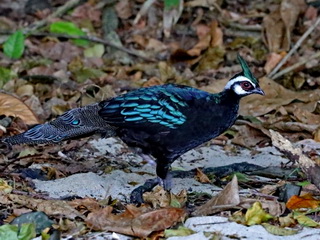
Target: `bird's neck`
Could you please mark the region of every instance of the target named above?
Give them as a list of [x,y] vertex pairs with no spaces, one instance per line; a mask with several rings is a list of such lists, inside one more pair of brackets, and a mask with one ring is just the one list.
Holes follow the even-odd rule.
[[216,104],[227,105],[238,105],[241,98],[241,96],[237,95],[234,91],[229,89],[226,89],[221,92],[216,94],[214,94],[210,96],[211,100],[215,102]]

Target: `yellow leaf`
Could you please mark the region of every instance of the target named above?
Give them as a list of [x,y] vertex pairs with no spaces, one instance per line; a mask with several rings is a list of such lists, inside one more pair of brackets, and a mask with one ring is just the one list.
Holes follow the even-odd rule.
[[166,229],[165,232],[165,238],[173,237],[178,236],[187,236],[195,233],[194,231],[190,229],[183,226],[181,226],[177,229]]
[[255,202],[252,207],[248,209],[245,215],[246,223],[247,225],[252,226],[250,225],[260,224],[263,222],[265,222],[273,218],[273,217],[262,209],[262,206],[260,202]]
[[2,192],[6,194],[11,192],[12,191],[12,187],[3,179],[0,178],[0,193]]

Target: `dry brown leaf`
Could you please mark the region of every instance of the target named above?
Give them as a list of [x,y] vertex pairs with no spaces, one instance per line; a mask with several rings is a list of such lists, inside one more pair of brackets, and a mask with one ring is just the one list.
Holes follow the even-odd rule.
[[232,208],[236,206],[240,203],[240,199],[239,194],[237,177],[235,176],[234,176],[231,182],[228,183],[225,187],[219,194],[215,196],[206,203],[203,205],[198,207],[192,214],[193,216],[197,216],[199,215],[203,216],[215,213],[224,210]]
[[63,216],[70,219],[74,219],[77,217],[84,218],[84,216],[79,212],[69,205],[69,202],[60,200],[50,200],[36,199],[31,197],[20,195],[12,194],[7,195],[9,196],[10,200],[14,202],[15,204],[19,204],[26,207],[36,211],[42,211],[48,215],[61,216]]
[[194,47],[186,52],[188,55],[193,57],[198,56],[202,53],[201,52],[209,47],[211,41],[211,37],[209,34],[200,39],[199,41]]
[[241,146],[251,148],[249,147],[257,146],[258,144],[269,140],[269,136],[264,133],[265,132],[269,131],[267,129],[263,129],[263,126],[259,125],[252,124],[248,121],[246,125],[236,125],[232,127],[237,131],[237,132],[236,136],[232,139],[232,143],[236,144]]
[[181,221],[185,218],[185,210],[178,208],[166,208],[154,210],[150,210],[144,206],[139,207],[139,208],[132,205],[128,205],[126,211],[123,213],[118,215],[112,214],[112,207],[108,206],[100,210],[92,212],[88,216],[86,220],[87,225],[95,230],[103,230],[117,232],[123,234],[139,237],[147,237],[151,232],[163,230],[172,226]]
[[282,180],[281,180],[275,184],[269,185],[265,185],[258,191],[261,193],[267,195],[274,195],[275,192],[282,186],[286,184],[286,181]]
[[155,52],[159,52],[163,51],[167,49],[167,46],[162,42],[156,39],[152,38],[150,38],[145,46],[147,50],[154,50]]
[[84,209],[93,212],[91,211],[96,211],[100,209],[101,207],[97,200],[92,198],[85,198],[83,199],[76,199],[70,202],[69,201],[69,205],[76,209],[80,210],[78,211],[83,211]]
[[310,194],[306,194],[302,196],[293,195],[286,204],[286,207],[291,210],[302,208],[310,208],[314,209],[318,207],[319,207],[320,201],[316,199]]
[[217,21],[213,21],[211,24],[210,28],[211,40],[210,47],[222,47],[223,45],[223,33],[221,29],[221,28],[218,27],[218,23]]
[[49,65],[51,66],[39,66],[32,68],[31,69],[27,71],[27,74],[32,76],[33,75],[45,75],[49,76],[54,74],[55,70],[54,71],[53,65]]
[[159,78],[155,77],[151,77],[150,79],[145,82],[144,81],[143,87],[148,87],[152,86],[159,85],[163,84],[163,80],[162,82]]
[[122,19],[127,19],[131,17],[132,15],[132,5],[130,0],[120,0],[115,6],[115,10],[117,11],[117,15]]
[[82,4],[74,9],[71,14],[73,16],[71,17],[77,18],[80,20],[90,20],[94,23],[96,24],[101,22],[101,13],[100,8],[95,7],[95,5],[91,4],[89,2],[87,3]]
[[320,128],[316,128],[318,129],[314,132],[314,140],[318,142],[320,142]]
[[202,172],[199,168],[196,168],[196,177],[195,175],[196,180],[202,183],[211,183],[211,182],[207,175]]
[[70,42],[59,42],[47,41],[49,42],[40,43],[38,47],[34,47],[35,52],[42,55],[44,57],[49,59],[56,60],[60,61],[62,59],[66,62],[70,62],[73,58],[78,57],[82,55],[82,53],[81,49]]
[[283,217],[279,217],[279,220],[278,218],[281,227],[291,227],[296,225],[296,222],[292,215],[292,213],[288,214],[288,215]]
[[264,36],[267,45],[270,52],[277,52],[282,49],[284,35],[285,33],[285,26],[280,14],[280,10],[278,9],[273,12],[265,16],[263,20],[263,30],[265,37]]
[[305,109],[296,107],[293,112],[293,114],[297,119],[300,122],[312,125],[319,125],[320,123],[320,115],[316,114],[314,114]]
[[189,56],[200,56],[202,52],[210,47],[222,47],[223,43],[223,35],[222,30],[218,27],[218,23],[217,21],[213,21],[210,25],[210,27],[205,26],[204,27],[202,23],[197,26],[197,33],[199,40],[199,42],[191,49],[186,52]]
[[286,89],[281,85],[270,79],[266,78],[260,79],[260,84],[261,88],[265,91],[266,95],[262,97],[255,95],[257,96],[252,95],[245,98],[241,101],[240,110],[240,114],[243,115],[260,116],[270,112],[279,108],[282,106],[287,105],[294,102],[298,100],[299,101],[305,104],[312,102],[317,102],[320,98],[320,89],[309,91],[300,91],[298,92]]
[[17,117],[21,118],[26,124],[30,124],[30,125],[39,123],[38,120],[31,110],[30,110],[28,106],[24,104],[21,100],[8,94],[2,93],[0,93],[0,115],[3,115]]
[[34,93],[34,86],[31,84],[25,84],[20,86],[19,86],[16,91],[16,94],[20,97],[29,96],[29,97],[33,95]]
[[283,0],[282,2],[281,0],[280,10],[280,14],[286,28],[286,41],[284,41],[283,48],[285,51],[289,50],[291,42],[291,33],[294,28],[296,25],[297,20],[300,13],[304,12],[306,8],[306,4],[304,0]]
[[162,207],[166,207],[170,206],[170,194],[166,191],[160,186],[156,186],[153,190],[152,192],[146,192],[143,194],[143,198],[145,202],[145,203],[149,203],[151,204],[153,208]]
[[281,60],[285,55],[286,54],[285,52],[281,52],[280,54],[272,52],[268,55],[266,65],[265,63],[264,70],[265,70],[267,74],[271,72],[274,68]]
[[148,212],[141,215],[133,220],[132,228],[135,233],[143,233],[138,235],[142,236],[147,236],[146,233],[149,235],[151,232],[163,230],[173,226],[178,222],[184,221],[186,214],[184,210],[179,208],[162,208],[164,209],[159,209]]

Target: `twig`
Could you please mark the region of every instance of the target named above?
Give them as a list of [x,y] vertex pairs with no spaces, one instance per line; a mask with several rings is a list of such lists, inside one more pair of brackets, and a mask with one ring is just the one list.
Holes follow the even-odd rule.
[[254,31],[234,30],[236,29],[225,29],[224,33],[226,36],[237,37],[251,37],[256,39],[260,39],[261,37],[261,33]]
[[89,41],[103,44],[104,45],[109,46],[121,51],[125,52],[129,54],[140,58],[147,61],[152,62],[156,62],[156,60],[154,59],[149,58],[135,51],[113,43],[103,39],[96,37],[92,36],[66,35],[62,34],[44,33],[32,33],[29,35],[36,36],[50,36],[59,38],[76,39],[80,39]]
[[287,73],[292,71],[297,68],[305,64],[311,60],[317,58],[319,58],[320,56],[320,51],[316,53],[306,59],[307,58],[304,58],[298,62],[293,65],[286,68],[276,74],[272,77],[272,79],[276,79],[282,76]]
[[27,192],[19,190],[12,190],[12,192],[10,193],[18,195],[29,196],[33,198],[41,199],[46,200],[59,200],[61,199],[56,199],[48,196],[48,194],[38,193]]
[[29,34],[29,33],[38,29],[46,25],[50,20],[54,18],[59,17],[71,9],[78,5],[79,5],[81,0],[72,0],[68,1],[62,6],[58,8],[57,9],[57,10],[51,14],[46,18],[42,20],[36,22],[27,27],[24,31],[24,34]]
[[313,25],[309,27],[309,28],[301,37],[296,43],[286,56],[280,61],[277,65],[268,75],[269,78],[274,79],[276,78],[274,76],[278,71],[286,62],[301,45],[303,42],[311,33],[317,26],[320,22],[320,16]]
[[[28,33],[28,35],[39,37],[46,36],[61,38],[72,39],[80,39],[98,43],[100,43],[104,45],[109,46],[132,55],[140,58],[146,61],[152,62],[156,62],[156,60],[151,58],[149,58],[133,50],[128,49],[124,47],[105,40],[92,36],[84,36],[74,35],[58,34],[52,33],[38,32],[34,32],[32,33]],[[1,31],[0,29],[0,34],[5,34],[9,35],[15,32],[11,31]]]
[[228,21],[223,22],[227,25],[228,25],[232,28],[235,28],[240,30],[249,31],[256,31],[261,32],[262,30],[262,26],[257,24],[253,25],[248,25],[236,23]]

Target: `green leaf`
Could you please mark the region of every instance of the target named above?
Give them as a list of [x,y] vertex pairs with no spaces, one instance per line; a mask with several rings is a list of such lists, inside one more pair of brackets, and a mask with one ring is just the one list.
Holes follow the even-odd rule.
[[239,172],[235,172],[231,177],[230,175],[231,180],[234,176],[237,176],[239,182],[248,182],[249,180],[248,176],[245,174]]
[[13,78],[17,76],[14,72],[9,69],[5,68],[0,66],[0,88],[2,88],[5,83],[6,83]]
[[164,0],[164,7],[166,10],[174,8],[178,8],[180,4],[180,1],[182,0]]
[[244,119],[256,124],[262,124],[262,122],[258,119],[256,117],[250,116],[243,116],[243,120]]
[[319,223],[310,218],[302,213],[295,211],[294,214],[294,219],[296,219],[300,225],[308,227],[318,227],[319,225]]
[[[50,25],[50,32],[54,33],[63,34],[74,36],[85,36],[85,33],[73,23],[71,22],[61,21],[57,21],[59,22],[55,22]],[[72,40],[75,44],[80,46],[84,46],[88,45],[89,42],[87,40],[79,39],[74,39],[76,40]]]
[[84,56],[87,57],[94,57],[101,58],[103,55],[105,51],[104,45],[102,44],[95,44],[95,45],[91,47],[84,50]]
[[29,223],[25,223],[27,224],[22,224],[18,235],[18,239],[21,240],[28,240],[33,238],[37,236],[36,235],[35,224]]
[[24,42],[25,38],[23,32],[20,30],[17,31],[11,35],[9,37],[5,42],[3,45],[4,54],[8,57],[11,58],[15,59],[19,59],[22,55],[24,51],[25,46]]
[[11,240],[18,240],[17,231],[18,233],[18,227],[13,225],[7,224],[0,226],[0,239]]
[[311,184],[309,181],[304,181],[296,183],[297,186],[299,186],[303,187],[307,186]]

